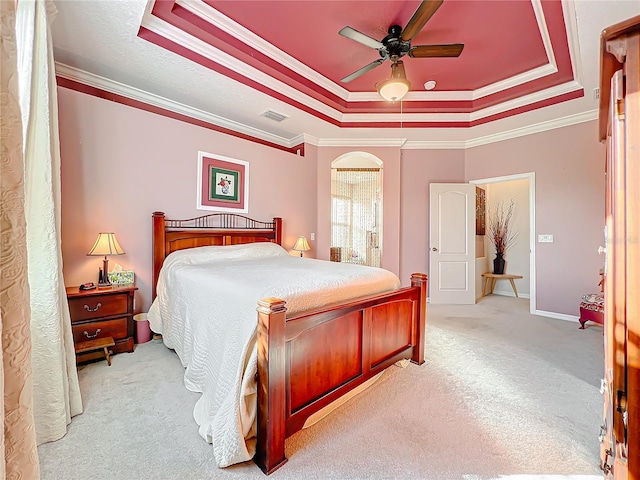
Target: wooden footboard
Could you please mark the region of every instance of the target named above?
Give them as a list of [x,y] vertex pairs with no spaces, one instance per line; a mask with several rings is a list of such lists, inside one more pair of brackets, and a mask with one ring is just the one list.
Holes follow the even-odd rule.
[[258,303],[258,435],[255,461],[265,474],[270,474],[287,461],[284,452],[285,438],[300,430],[308,417],[401,359],[408,359],[419,365],[424,363],[427,276],[423,274],[413,274],[409,287],[343,304],[327,307],[287,318],[285,301],[273,298],[265,299]]

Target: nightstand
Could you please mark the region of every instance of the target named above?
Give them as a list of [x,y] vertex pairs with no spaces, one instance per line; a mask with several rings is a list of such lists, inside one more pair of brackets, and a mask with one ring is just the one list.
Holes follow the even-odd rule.
[[[127,352],[134,352],[134,328],[133,315],[135,286],[114,287],[106,289],[99,289],[80,291],[77,286],[65,288],[70,311],[74,343],[110,337],[114,338],[115,344],[112,349],[112,353]],[[91,352],[77,355],[77,362],[105,357],[101,352]]]

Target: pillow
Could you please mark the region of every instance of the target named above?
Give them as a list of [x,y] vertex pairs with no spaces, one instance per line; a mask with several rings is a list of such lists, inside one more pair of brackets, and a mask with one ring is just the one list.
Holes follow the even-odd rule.
[[227,260],[236,260],[251,259],[284,256],[289,256],[288,252],[278,244],[270,242],[255,242],[255,243],[221,246],[210,246],[198,247],[180,250],[171,253],[165,260],[164,265],[178,263],[184,265],[189,265],[207,263],[215,263]]

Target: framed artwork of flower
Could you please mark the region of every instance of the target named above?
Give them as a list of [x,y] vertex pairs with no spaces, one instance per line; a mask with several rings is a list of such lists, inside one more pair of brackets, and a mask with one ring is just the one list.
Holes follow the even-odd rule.
[[223,156],[199,151],[198,156],[197,209],[244,213],[248,213],[249,181],[249,162]]

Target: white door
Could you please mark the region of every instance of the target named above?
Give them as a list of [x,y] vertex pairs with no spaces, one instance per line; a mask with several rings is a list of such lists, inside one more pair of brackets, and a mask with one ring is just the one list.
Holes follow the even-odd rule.
[[463,184],[430,184],[430,241],[429,246],[430,254],[429,281],[430,303],[451,304],[475,304],[476,293],[475,288],[475,185]]

